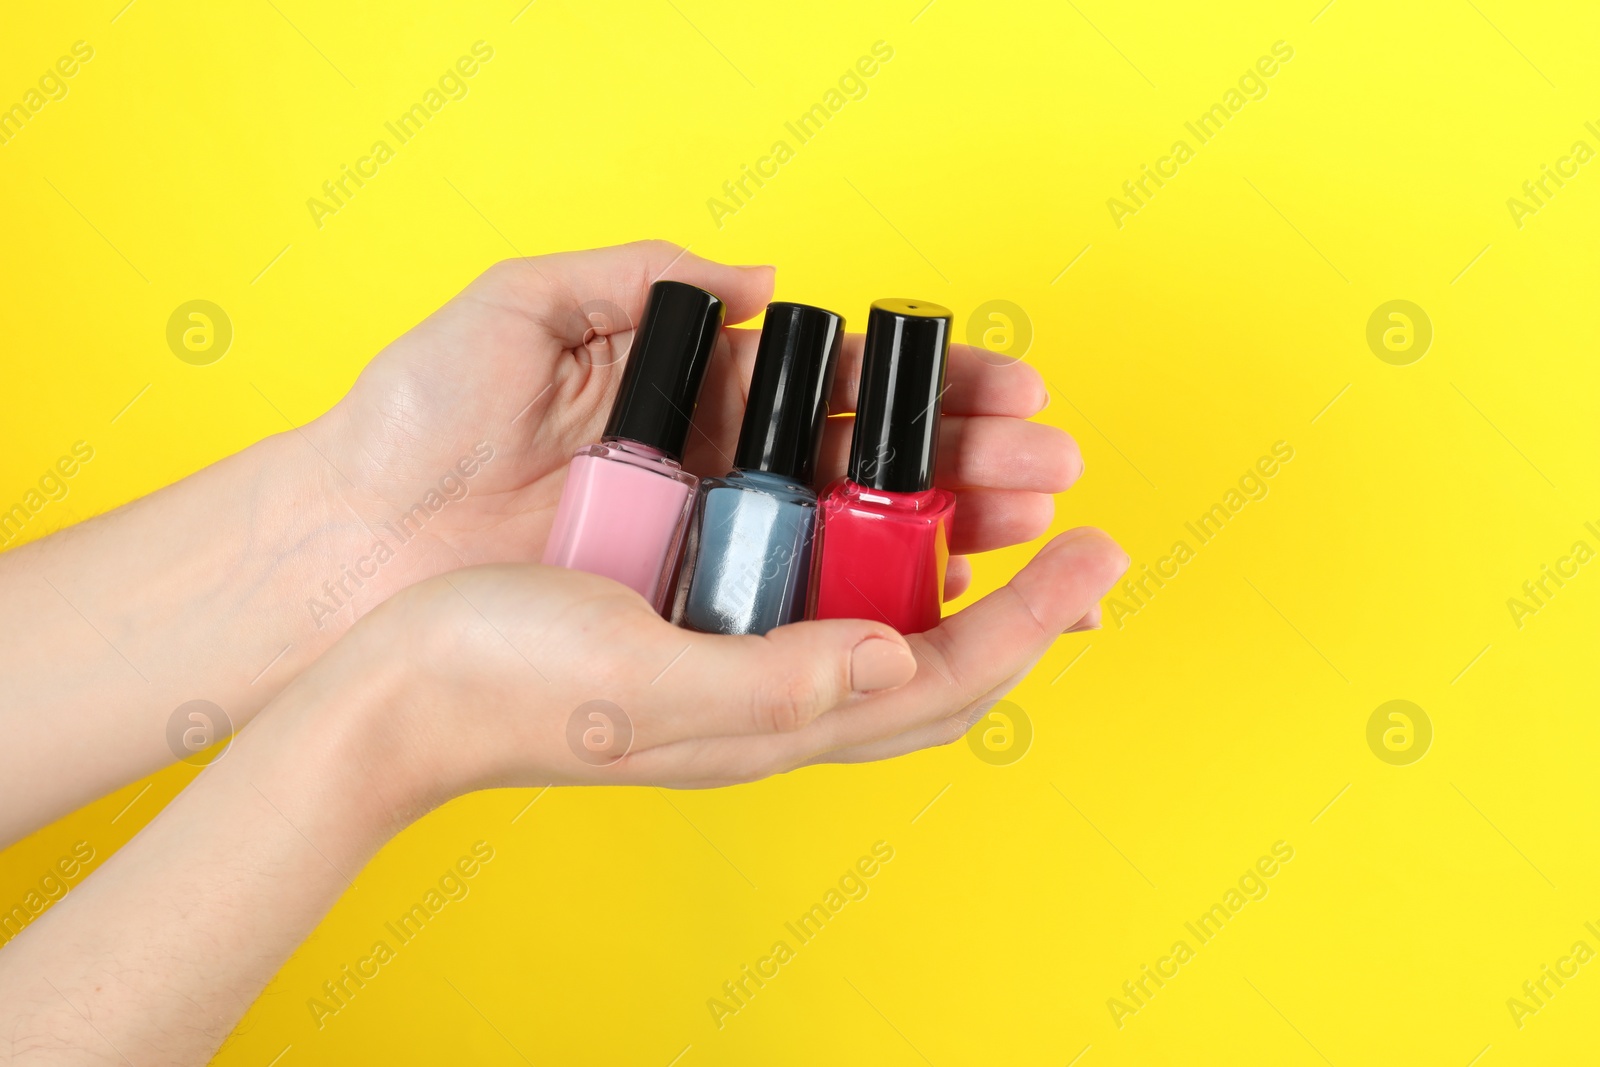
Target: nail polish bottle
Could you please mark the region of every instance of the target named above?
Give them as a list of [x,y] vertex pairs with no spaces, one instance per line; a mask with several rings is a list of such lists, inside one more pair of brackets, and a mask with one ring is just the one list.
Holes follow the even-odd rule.
[[694,502],[697,478],[680,468],[680,460],[700,390],[724,317],[724,303],[713,294],[682,282],[660,281],[652,284],[601,442],[579,450],[573,458],[543,558],[545,564],[586,571],[614,579],[640,593],[660,613],[666,609]]
[[703,480],[693,528],[693,563],[680,623],[695,631],[734,634],[763,634],[775,627],[803,619],[807,610],[817,499],[811,484],[828,412],[827,406],[843,335],[844,319],[835,313],[803,304],[776,302],[767,306],[733,469],[726,477]]
[[952,315],[946,308],[918,300],[888,299],[875,302],[869,312],[848,477],[835,482],[821,497],[815,618],[873,618],[907,634],[929,630],[940,623],[955,497],[933,484]]

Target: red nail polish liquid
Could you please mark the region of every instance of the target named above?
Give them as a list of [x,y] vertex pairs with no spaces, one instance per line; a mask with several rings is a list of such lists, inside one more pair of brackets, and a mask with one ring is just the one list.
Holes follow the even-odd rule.
[[849,475],[829,487],[820,502],[815,618],[864,618],[885,622],[904,634],[930,630],[940,622],[955,498],[949,491],[932,487],[952,314],[943,307],[916,300],[880,300],[872,305],[867,327]]

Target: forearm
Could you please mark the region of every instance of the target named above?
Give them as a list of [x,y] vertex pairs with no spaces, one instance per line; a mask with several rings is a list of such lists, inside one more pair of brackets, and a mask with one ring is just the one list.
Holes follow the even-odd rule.
[[24,1064],[84,1063],[195,1064],[205,1063],[284,961],[349,885],[376,849],[410,816],[372,793],[371,749],[359,724],[380,708],[390,687],[370,673],[359,686],[327,682],[329,672],[313,672],[292,687],[148,827],[76,889],[0,952],[0,1033],[11,1041],[9,1062]]
[[178,706],[198,698],[216,704],[237,729],[351,624],[352,610],[313,619],[306,601],[371,536],[343,498],[342,478],[299,431],[271,437],[184,480],[104,515],[0,556],[0,734],[8,742],[0,748],[0,846],[102,794],[174,760],[167,724]]

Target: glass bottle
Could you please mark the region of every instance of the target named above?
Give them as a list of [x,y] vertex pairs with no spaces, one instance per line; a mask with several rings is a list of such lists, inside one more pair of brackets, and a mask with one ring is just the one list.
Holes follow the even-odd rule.
[[929,630],[940,623],[955,499],[952,493],[933,486],[952,314],[944,307],[917,300],[877,300],[869,313],[848,477],[831,485],[821,498],[815,617],[820,618],[864,618],[882,621],[907,634]]
[[843,478],[828,489],[821,502],[823,565],[819,574],[817,618],[865,618],[884,622],[905,634],[923,632],[940,624],[955,498],[949,491],[935,487],[919,493],[879,492]]
[[545,564],[587,571],[617,580],[641,594],[660,613],[667,608],[695,498],[697,479],[680,467],[680,459],[707,366],[724,318],[724,303],[713,294],[682,282],[660,281],[652,285],[602,440],[578,451],[572,460],[543,558]]
[[692,630],[733,634],[760,634],[805,617],[808,605],[817,497],[810,486],[828,413],[827,403],[843,338],[844,320],[835,313],[802,304],[776,302],[767,307],[732,473],[704,480],[694,526],[695,549],[679,622]]

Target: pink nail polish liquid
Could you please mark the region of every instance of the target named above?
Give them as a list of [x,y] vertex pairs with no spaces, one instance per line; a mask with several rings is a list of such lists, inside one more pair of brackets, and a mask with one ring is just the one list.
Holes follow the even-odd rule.
[[660,612],[664,610],[694,499],[697,479],[660,452],[630,441],[609,437],[576,453],[570,465],[566,485],[543,560],[545,564],[590,572],[616,580],[640,593]]

